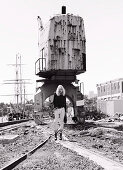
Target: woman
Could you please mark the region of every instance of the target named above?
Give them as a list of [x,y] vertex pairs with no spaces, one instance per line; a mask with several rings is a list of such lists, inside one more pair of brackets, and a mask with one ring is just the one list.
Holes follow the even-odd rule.
[[55,140],[57,140],[57,134],[59,130],[60,134],[60,140],[62,140],[62,133],[64,125],[64,118],[66,111],[66,99],[65,90],[63,86],[61,85],[59,85],[56,90],[56,93],[54,94],[54,98],[53,102],[54,106],[54,113],[55,117],[54,126],[55,130],[54,128],[55,134]]

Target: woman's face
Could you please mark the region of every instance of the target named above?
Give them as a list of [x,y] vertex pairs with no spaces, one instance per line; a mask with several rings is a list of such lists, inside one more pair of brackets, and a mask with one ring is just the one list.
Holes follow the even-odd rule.
[[63,94],[63,89],[61,88],[59,88],[59,93],[62,94]]

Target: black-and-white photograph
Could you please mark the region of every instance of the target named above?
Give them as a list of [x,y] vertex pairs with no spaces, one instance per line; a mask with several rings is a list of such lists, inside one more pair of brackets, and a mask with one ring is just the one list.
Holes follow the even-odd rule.
[[98,170],[123,170],[123,62],[123,0],[0,0],[0,170]]

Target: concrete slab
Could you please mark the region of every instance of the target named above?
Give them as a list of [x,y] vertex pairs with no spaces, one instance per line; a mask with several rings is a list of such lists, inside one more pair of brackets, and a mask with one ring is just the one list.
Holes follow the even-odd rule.
[[84,157],[86,157],[95,162],[99,165],[103,167],[106,170],[123,170],[123,165],[117,162],[103,156],[99,154],[89,150],[83,147],[78,145],[77,143],[73,142],[69,142],[68,139],[63,137],[64,139],[61,141],[59,140],[55,142],[62,144],[61,145],[76,152],[80,155]]
[[0,143],[5,144],[12,142],[14,142],[17,138],[18,140],[19,135],[1,135],[0,138]]

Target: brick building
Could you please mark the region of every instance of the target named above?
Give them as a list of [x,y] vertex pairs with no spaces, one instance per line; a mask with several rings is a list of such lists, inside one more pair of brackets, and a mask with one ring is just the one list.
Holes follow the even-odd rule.
[[117,112],[119,113],[123,113],[123,78],[118,78],[120,79],[117,79],[105,82],[105,83],[98,84],[96,85],[97,87],[97,109],[99,112],[99,110],[109,115],[113,115]]

